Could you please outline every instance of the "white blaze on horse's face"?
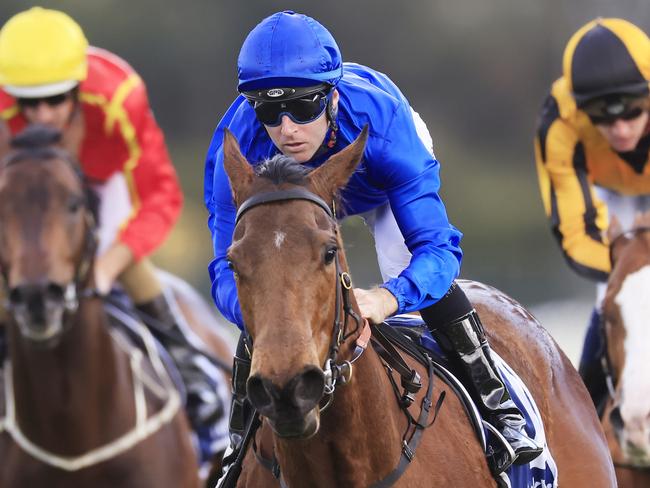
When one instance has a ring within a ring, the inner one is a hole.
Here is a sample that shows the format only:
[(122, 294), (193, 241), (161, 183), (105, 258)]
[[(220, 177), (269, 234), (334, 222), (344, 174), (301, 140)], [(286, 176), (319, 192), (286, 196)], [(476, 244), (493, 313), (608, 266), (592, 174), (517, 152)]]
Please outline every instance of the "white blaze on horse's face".
[(646, 266), (626, 277), (614, 301), (619, 307), (625, 330), (625, 364), (619, 380), (619, 387), (622, 393), (620, 412), (625, 425), (623, 432), (619, 432), (622, 447), (629, 456), (636, 458), (642, 457), (650, 463), (650, 380), (647, 373), (650, 354), (650, 266)]
[(277, 249), (280, 249), (286, 237), (286, 233), (283, 232), (277, 229), (274, 233), (274, 243)]

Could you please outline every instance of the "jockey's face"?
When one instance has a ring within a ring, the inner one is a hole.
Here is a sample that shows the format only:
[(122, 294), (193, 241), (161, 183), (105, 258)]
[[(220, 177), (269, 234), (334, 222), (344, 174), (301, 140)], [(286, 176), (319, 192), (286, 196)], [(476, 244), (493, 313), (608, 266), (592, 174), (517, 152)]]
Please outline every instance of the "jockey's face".
[[(311, 123), (301, 124), (292, 121), (288, 115), (282, 115), (281, 122), (278, 126), (265, 126), (270, 138), (279, 150), (286, 156), (294, 158), (297, 162), (302, 163), (309, 161), (314, 155), (325, 139), (329, 125), (325, 110), (322, 115)], [(339, 96), (338, 91), (335, 89), (332, 94), (331, 102), (335, 110), (337, 108)]]
[(623, 152), (630, 151), (636, 148), (640, 139), (645, 133), (649, 118), (648, 110), (645, 110), (637, 117), (631, 120), (617, 119), (612, 124), (597, 124), (596, 126), (599, 131), (608, 142), (613, 149), (618, 152)]
[(72, 91), (64, 94), (43, 98), (17, 99), (22, 112), (29, 124), (39, 124), (48, 126), (58, 130), (63, 131), (70, 120), (75, 107), (75, 101)]

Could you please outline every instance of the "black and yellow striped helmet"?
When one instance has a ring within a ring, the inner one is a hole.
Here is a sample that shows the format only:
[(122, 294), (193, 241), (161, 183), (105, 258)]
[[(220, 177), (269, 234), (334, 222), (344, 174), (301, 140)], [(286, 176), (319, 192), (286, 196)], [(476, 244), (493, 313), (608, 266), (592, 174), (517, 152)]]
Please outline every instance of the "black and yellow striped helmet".
[(565, 48), (563, 60), (563, 72), (578, 106), (582, 107), (591, 100), (610, 95), (645, 96), (649, 94), (650, 67), (650, 39), (641, 29), (626, 20), (614, 18), (599, 18), (586, 24), (573, 35)]

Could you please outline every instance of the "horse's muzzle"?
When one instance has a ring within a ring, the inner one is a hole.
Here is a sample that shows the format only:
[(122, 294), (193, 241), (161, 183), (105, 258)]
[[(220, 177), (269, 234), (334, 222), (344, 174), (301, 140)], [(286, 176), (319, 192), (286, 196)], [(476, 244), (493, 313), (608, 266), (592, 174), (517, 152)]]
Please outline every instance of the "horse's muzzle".
[(7, 310), (13, 317), (18, 325), (21, 333), (25, 338), (37, 343), (47, 343), (59, 335), (63, 330), (64, 313), (69, 307), (69, 291), (67, 287), (51, 282), (46, 283), (26, 284), (10, 288)]
[(260, 414), (266, 417), (277, 434), (282, 437), (308, 437), (316, 433), (318, 429), (318, 416), (317, 407), (324, 393), (325, 379), (321, 369), (314, 366), (308, 366), (286, 383), (285, 387), (279, 387), (270, 380), (258, 374), (251, 376), (247, 383), (248, 398)]

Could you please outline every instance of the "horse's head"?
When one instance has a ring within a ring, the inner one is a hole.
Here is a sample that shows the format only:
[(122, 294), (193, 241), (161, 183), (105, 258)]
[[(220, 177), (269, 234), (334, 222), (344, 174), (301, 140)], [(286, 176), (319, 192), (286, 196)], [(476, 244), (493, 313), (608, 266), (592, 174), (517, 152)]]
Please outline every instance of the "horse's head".
[(319, 404), (326, 386), (326, 375), (323, 368), (337, 351), (341, 340), (346, 334), (343, 308), (344, 296), (351, 296), (349, 277), (343, 271), (346, 265), (336, 221), (330, 209), (338, 189), (344, 185), (354, 171), (363, 154), (367, 133), (366, 128), (355, 142), (310, 173), (291, 159), (281, 156), (265, 163), (255, 171), (242, 155), (233, 135), (226, 131), (224, 142), (224, 163), (239, 212), (228, 258), (236, 277), (239, 300), (247, 330), (253, 342), (251, 375), (247, 384), (249, 398), (258, 411), (267, 418), (278, 435), (285, 437), (308, 437), (317, 432), (319, 425)]
[(76, 164), (67, 153), (55, 146), (59, 137), (58, 133), (44, 127), (31, 127), (13, 141), (13, 149), (0, 164), (0, 270), (3, 277), (8, 310), (18, 325), (22, 336), (35, 344), (52, 345), (64, 330), (64, 313), (76, 309), (78, 286), (89, 277), (90, 264), (94, 251), (93, 225), (88, 191), (84, 185)]
[(632, 230), (624, 232), (617, 220), (613, 217), (608, 234), (611, 246), (612, 271), (608, 282), (606, 295), (603, 304), (608, 358), (612, 376), (616, 384), (612, 407), (609, 411), (609, 419), (627, 461), (635, 465), (650, 466), (650, 381), (647, 373), (650, 352), (650, 213), (636, 216)]

